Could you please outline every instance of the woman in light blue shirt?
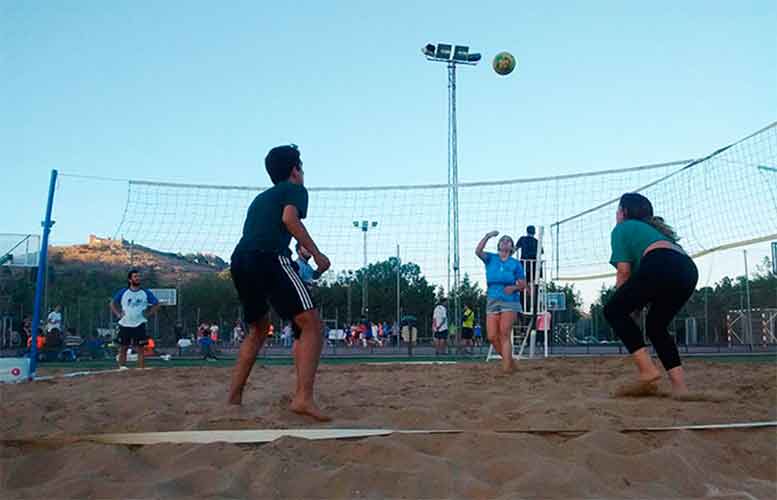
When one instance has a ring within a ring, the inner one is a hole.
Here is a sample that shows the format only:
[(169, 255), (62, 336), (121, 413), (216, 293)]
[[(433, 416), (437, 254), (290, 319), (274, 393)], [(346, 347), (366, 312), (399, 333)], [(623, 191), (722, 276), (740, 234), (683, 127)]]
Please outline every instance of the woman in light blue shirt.
[(513, 371), (514, 367), (512, 353), (512, 330), (517, 314), (522, 311), (521, 306), (520, 291), (526, 288), (525, 273), (523, 267), (519, 261), (512, 257), (514, 250), (514, 242), (510, 236), (504, 235), (500, 238), (497, 245), (498, 253), (484, 252), (488, 240), (498, 235), (499, 231), (492, 231), (484, 236), (477, 247), (475, 253), (484, 263), (486, 268), (487, 288), (487, 337), (502, 358), (502, 367), (504, 372), (508, 373)]

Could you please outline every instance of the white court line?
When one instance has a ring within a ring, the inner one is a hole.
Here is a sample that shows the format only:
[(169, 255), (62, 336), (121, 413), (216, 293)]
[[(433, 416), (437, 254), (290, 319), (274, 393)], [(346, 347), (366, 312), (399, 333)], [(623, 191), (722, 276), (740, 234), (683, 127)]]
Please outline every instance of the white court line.
[[(485, 431), (481, 430), (463, 430), (449, 429), (427, 430), (369, 429), (260, 429), (258, 430), (223, 430), (132, 433), (96, 434), (91, 435), (13, 440), (5, 440), (1, 442), (26, 443), (70, 443), (83, 441), (107, 444), (144, 445), (167, 443), (182, 444), (203, 444), (222, 443), (251, 444), (271, 442), (282, 437), (292, 437), (313, 440), (347, 439), (383, 436), (394, 434), (458, 434), (492, 432), (497, 433), (550, 434), (559, 434), (572, 433), (581, 434), (592, 432), (594, 429), (510, 429)], [(686, 430), (694, 431), (777, 427), (777, 421), (764, 421), (760, 422), (748, 422), (656, 427), (613, 429), (618, 432), (656, 432)]]
[(777, 426), (777, 421), (764, 421), (762, 422), (747, 422), (741, 423), (692, 425), (680, 426), (658, 427), (652, 427), (628, 429), (625, 429), (621, 432), (628, 432), (645, 431), (654, 432), (678, 430), (705, 430), (726, 429), (749, 428), (773, 427)]
[(81, 440), (110, 444), (123, 444), (138, 445), (168, 443), (177, 443), (207, 444), (220, 442), (233, 443), (267, 443), (283, 437), (290, 437), (314, 440), (346, 439), (385, 436), (395, 433), (455, 433), (459, 431), (399, 431), (391, 429), (270, 429), (268, 430), (245, 430), (183, 431), (148, 433), (133, 433), (93, 435), (82, 437)]
[(152, 367), (147, 367), (143, 368), (115, 369), (71, 372), (59, 375), (41, 376), (36, 376), (32, 382), (50, 380), (60, 378), (71, 378), (83, 376), (102, 374), (110, 373), (129, 372), (141, 370), (152, 370)]
[(458, 364), (458, 361), (409, 361), (405, 362), (401, 361), (395, 362), (367, 362), (362, 364), (374, 366), (391, 365), (447, 365)]
[[(72, 378), (91, 375), (105, 374), (109, 373), (130, 372), (140, 370), (152, 370), (154, 367), (146, 367), (144, 368), (131, 368), (124, 370), (116, 369), (70, 372), (65, 374), (44, 376), (36, 376), (33, 381), (43, 381), (61, 378)], [(413, 361), (411, 362), (374, 362), (362, 363), (362, 364), (374, 366), (391, 365), (448, 365), (457, 364), (457, 361)]]

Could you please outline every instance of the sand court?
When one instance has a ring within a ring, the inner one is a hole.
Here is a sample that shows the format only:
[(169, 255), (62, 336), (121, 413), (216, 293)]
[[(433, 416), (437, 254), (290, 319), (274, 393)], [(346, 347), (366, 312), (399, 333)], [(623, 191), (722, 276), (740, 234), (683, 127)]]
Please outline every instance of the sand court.
[[(712, 397), (680, 402), (667, 396), (668, 384), (661, 382), (657, 396), (638, 398), (613, 398), (617, 384), (630, 380), (634, 370), (625, 359), (589, 358), (519, 362), (516, 374), (503, 376), (495, 364), (410, 365), (390, 364), (323, 365), (319, 376), (320, 404), (335, 420), (321, 425), (287, 411), (294, 382), (292, 366), (255, 367), (240, 409), (224, 405), (230, 369), (222, 367), (157, 368), (68, 378), (58, 377), (34, 383), (0, 386), (2, 398), (0, 480), (6, 498), (220, 497), (319, 498), (391, 497), (432, 498), (565, 498), (618, 497), (660, 498), (773, 496), (777, 483), (777, 434), (773, 428), (623, 432), (640, 428), (777, 421), (777, 364), (687, 361), (689, 386)], [(82, 442), (42, 445), (18, 440), (61, 440), (89, 434), (258, 429), (351, 429), (460, 430), (451, 434), (393, 434), (345, 440), (311, 440), (287, 436), (265, 444), (159, 444), (136, 446)], [(570, 432), (503, 432), (513, 430), (565, 430)]]

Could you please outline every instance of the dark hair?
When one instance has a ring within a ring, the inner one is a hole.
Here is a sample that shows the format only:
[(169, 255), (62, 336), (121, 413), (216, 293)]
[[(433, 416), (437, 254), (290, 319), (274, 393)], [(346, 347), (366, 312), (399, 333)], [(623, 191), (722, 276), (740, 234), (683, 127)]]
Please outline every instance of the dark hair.
[(526, 227), (527, 234), (532, 235), (534, 235), (536, 231), (535, 226), (531, 225), (530, 225)]
[(136, 269), (132, 269), (128, 271), (127, 278), (128, 282), (130, 280), (133, 274), (139, 274), (139, 271)]
[(660, 217), (654, 216), (652, 204), (646, 197), (638, 193), (624, 193), (620, 199), (619, 205), (626, 220), (632, 219), (644, 222), (652, 226), (673, 242), (679, 241), (679, 238), (672, 227), (665, 223), (664, 219)]
[(265, 159), (265, 166), (268, 174), (274, 184), (288, 180), (294, 168), (299, 168), (302, 164), (299, 151), (296, 145), (287, 145), (274, 147), (268, 153)]

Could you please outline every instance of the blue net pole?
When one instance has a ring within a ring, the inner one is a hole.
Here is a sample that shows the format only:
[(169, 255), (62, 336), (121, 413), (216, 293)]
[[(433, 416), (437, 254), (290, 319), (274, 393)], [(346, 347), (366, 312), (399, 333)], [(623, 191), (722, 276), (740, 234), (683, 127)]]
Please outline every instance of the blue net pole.
[(38, 266), (33, 315), (31, 336), (30, 359), (30, 372), (29, 376), (30, 380), (34, 380), (37, 364), (38, 353), (37, 344), (37, 340), (38, 328), (41, 316), (41, 302), (45, 285), (44, 281), (46, 273), (47, 255), (49, 235), (52, 224), (51, 217), (54, 194), (58, 173), (55, 168), (51, 173), (50, 183), (47, 204), (45, 218), (42, 224), (43, 230)]

